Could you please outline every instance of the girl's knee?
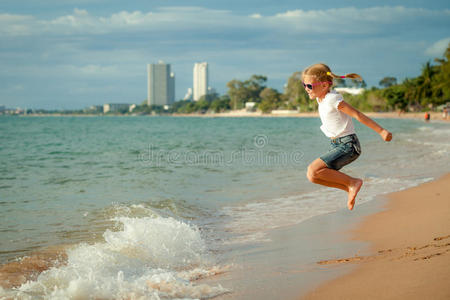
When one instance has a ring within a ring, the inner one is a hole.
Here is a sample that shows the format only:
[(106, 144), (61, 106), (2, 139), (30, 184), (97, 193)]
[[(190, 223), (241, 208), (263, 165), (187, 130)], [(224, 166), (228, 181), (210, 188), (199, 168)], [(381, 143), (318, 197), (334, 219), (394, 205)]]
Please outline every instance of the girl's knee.
[(313, 164), (310, 164), (307, 169), (306, 177), (307, 177), (310, 182), (315, 182), (316, 180), (316, 169), (311, 165)]

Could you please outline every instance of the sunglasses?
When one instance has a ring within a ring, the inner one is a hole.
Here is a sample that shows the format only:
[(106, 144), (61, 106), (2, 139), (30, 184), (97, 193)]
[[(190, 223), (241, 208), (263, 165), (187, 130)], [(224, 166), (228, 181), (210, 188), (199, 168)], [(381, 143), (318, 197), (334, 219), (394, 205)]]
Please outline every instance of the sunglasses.
[(332, 83), (330, 82), (318, 82), (310, 84), (305, 84), (303, 81), (302, 83), (304, 88), (306, 89), (306, 88), (310, 90), (312, 90), (314, 86), (324, 83)]

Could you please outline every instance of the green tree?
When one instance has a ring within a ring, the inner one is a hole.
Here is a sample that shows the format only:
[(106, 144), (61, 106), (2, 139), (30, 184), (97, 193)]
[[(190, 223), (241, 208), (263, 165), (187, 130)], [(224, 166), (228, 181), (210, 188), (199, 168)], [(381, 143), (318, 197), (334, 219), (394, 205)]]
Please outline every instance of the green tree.
[(430, 62), (427, 62), (423, 67), (421, 76), (418, 77), (418, 95), (420, 100), (420, 104), (423, 106), (427, 106), (429, 104), (433, 105), (433, 91), (432, 84), (433, 78), (436, 73), (436, 67), (432, 66)]
[(230, 103), (231, 107), (235, 110), (243, 107), (243, 104), (245, 100), (245, 98), (244, 83), (235, 79), (234, 79), (227, 83), (228, 90), (228, 94), (230, 99)]
[(360, 81), (356, 79), (350, 79), (349, 82), (350, 82), (349, 86), (352, 87), (356, 88), (357, 87), (361, 85), (361, 81)]
[(190, 102), (185, 103), (185, 105), (181, 106), (178, 110), (179, 113), (188, 113), (186, 114), (192, 113), (196, 111), (196, 106), (194, 102), (188, 101)]
[(433, 93), (438, 99), (437, 104), (442, 104), (450, 101), (450, 42), (444, 54), (444, 57), (441, 59), (436, 58), (435, 60), (438, 64), (438, 71), (433, 81)]
[(270, 88), (265, 88), (265, 89), (261, 91), (260, 95), (261, 101), (258, 106), (258, 107), (263, 113), (267, 113), (277, 108), (281, 103), (281, 95), (277, 90)]
[(230, 110), (230, 98), (226, 95), (216, 99), (211, 103), (210, 108), (212, 110), (217, 113), (219, 112), (223, 112), (229, 110)]
[(200, 97), (199, 101), (203, 100), (208, 102), (210, 103), (219, 98), (219, 94), (217, 93), (209, 93)]
[(210, 106), (210, 102), (206, 101), (204, 98), (195, 102), (194, 109), (194, 111), (202, 113), (204, 113), (208, 110)]
[(227, 83), (228, 90), (228, 94), (230, 98), (231, 102), (231, 107), (234, 109), (240, 109), (244, 107), (244, 103), (248, 101), (253, 102), (260, 102), (261, 100), (259, 96), (261, 92), (265, 87), (265, 84), (267, 80), (267, 76), (257, 75), (252, 75), (249, 79), (245, 81), (241, 81), (234, 79)]
[(342, 78), (335, 78), (334, 81), (335, 86), (338, 87), (347, 87), (347, 85), (346, 81)]
[(180, 100), (182, 101), (177, 101), (171, 105), (169, 112), (176, 113), (190, 113), (194, 111), (195, 104), (192, 101), (188, 100)]
[(294, 72), (288, 79), (284, 92), (284, 96), (287, 102), (288, 102), (287, 106), (291, 108), (297, 108), (303, 106), (307, 106), (309, 102), (309, 97), (306, 92), (303, 86), (301, 78), (301, 72)]
[(267, 77), (262, 75), (252, 75), (250, 79), (245, 81), (244, 84), (245, 89), (246, 87), (247, 93), (247, 99), (245, 100), (252, 102), (260, 102), (261, 100), (260, 95), (262, 91), (266, 88)]
[(385, 98), (386, 99), (389, 106), (394, 110), (399, 109), (405, 111), (407, 110), (408, 102), (405, 96), (405, 86), (403, 85), (395, 85), (382, 90), (382, 94)]
[(397, 84), (397, 79), (394, 77), (384, 77), (381, 81), (380, 79), (379, 85), (385, 88), (387, 88), (389, 87)]

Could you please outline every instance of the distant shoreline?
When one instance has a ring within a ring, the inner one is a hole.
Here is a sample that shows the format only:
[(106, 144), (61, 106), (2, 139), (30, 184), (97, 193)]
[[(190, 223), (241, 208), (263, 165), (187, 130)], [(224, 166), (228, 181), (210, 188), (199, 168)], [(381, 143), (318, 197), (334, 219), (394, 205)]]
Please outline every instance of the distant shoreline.
[[(222, 117), (282, 117), (280, 118), (293, 117), (301, 118), (310, 117), (319, 117), (318, 112), (289, 112), (265, 114), (258, 112), (234, 111), (229, 112), (198, 114), (200, 113), (182, 114), (177, 113), (171, 114), (149, 115), (106, 115), (73, 114), (35, 114), (19, 115), (19, 117), (100, 117), (111, 117), (109, 116), (118, 117), (155, 117), (162, 116), (185, 117), (203, 117), (207, 118)], [(396, 112), (365, 112), (363, 113), (372, 118), (383, 118), (406, 119), (424, 119), (424, 112), (410, 112), (399, 114)], [(431, 117), (431, 121), (435, 120), (450, 121), (450, 117), (444, 120), (442, 112), (430, 112)]]

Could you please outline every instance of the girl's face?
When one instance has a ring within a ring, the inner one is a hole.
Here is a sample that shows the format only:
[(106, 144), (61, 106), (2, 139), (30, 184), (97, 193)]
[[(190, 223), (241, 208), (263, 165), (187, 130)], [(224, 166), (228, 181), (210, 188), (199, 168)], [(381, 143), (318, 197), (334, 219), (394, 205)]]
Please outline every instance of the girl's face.
[(319, 82), (316, 78), (315, 76), (310, 76), (306, 75), (303, 79), (303, 84), (305, 89), (308, 94), (310, 99), (314, 99), (316, 98), (323, 99), (329, 91), (330, 86), (330, 82)]

